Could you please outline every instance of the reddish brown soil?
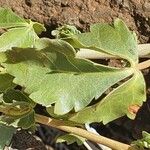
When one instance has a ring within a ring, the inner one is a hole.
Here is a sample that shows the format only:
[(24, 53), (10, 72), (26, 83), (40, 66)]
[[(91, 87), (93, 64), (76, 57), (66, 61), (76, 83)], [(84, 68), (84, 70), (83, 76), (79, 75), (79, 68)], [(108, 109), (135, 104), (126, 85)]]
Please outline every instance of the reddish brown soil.
[(97, 22), (112, 22), (113, 19), (118, 18), (118, 17), (123, 19), (131, 29), (132, 30), (136, 31), (137, 34), (139, 38), (140, 42), (145, 43), (149, 41), (150, 41), (149, 37), (150, 33), (150, 1), (148, 0), (0, 0), (0, 6), (4, 6), (12, 8), (17, 14), (26, 18), (30, 18), (37, 21), (45, 24), (50, 30), (58, 26), (58, 25), (66, 23), (67, 24), (73, 24), (79, 28), (83, 30), (87, 30), (88, 29), (90, 24)]

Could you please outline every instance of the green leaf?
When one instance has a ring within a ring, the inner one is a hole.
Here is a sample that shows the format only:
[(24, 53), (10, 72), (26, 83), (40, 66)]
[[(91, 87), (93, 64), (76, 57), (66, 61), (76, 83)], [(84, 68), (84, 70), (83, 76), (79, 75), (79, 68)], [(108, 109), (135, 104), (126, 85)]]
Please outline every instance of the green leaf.
[(0, 11), (0, 28), (4, 28), (19, 27), (24, 27), (28, 25), (29, 24), (25, 21), (26, 20), (16, 15), (11, 9), (7, 8), (2, 8), (1, 6)]
[(46, 31), (45, 27), (43, 27), (45, 26), (41, 24), (36, 22), (32, 22), (31, 20), (26, 20), (20, 17), (14, 13), (11, 9), (7, 8), (1, 8), (0, 6), (0, 28), (14, 28), (27, 27), (30, 25), (28, 24), (33, 24), (34, 31), (38, 34), (39, 34), (44, 31)]
[(49, 47), (46, 48), (40, 51), (34, 51), (34, 49), (23, 49), (11, 51), (7, 54), (8, 60), (4, 65), (8, 73), (15, 77), (14, 82), (15, 83), (25, 87), (25, 92), (29, 93), (31, 98), (35, 102), (44, 106), (48, 107), (55, 102), (55, 113), (60, 115), (68, 113), (69, 111), (73, 109), (76, 111), (78, 111), (86, 107), (91, 102), (93, 98), (97, 99), (110, 87), (119, 81), (129, 76), (133, 73), (133, 68), (118, 69), (96, 64), (90, 61), (82, 59), (78, 59), (74, 57), (70, 53), (74, 54), (74, 50), (66, 42), (62, 42), (59, 40), (59, 45), (57, 45), (57, 49), (53, 48), (58, 42), (58, 40), (53, 40), (49, 43)]
[(75, 26), (69, 25), (65, 25), (61, 27), (60, 27), (55, 30), (52, 31), (52, 35), (56, 37), (57, 38), (66, 38), (72, 36), (76, 34), (80, 34), (81, 33)]
[(36, 49), (39, 50), (44, 50), (45, 52), (52, 51), (50, 52), (54, 51), (54, 53), (58, 52), (63, 54), (64, 55), (68, 57), (74, 57), (76, 56), (76, 52), (73, 47), (69, 44), (68, 45), (65, 41), (61, 40), (55, 40), (46, 38), (42, 38), (42, 39), (37, 40), (35, 46)]
[(0, 112), (1, 112), (8, 116), (17, 117), (23, 116), (31, 112), (35, 106), (35, 103), (26, 95), (22, 92), (18, 90), (13, 89), (9, 89), (2, 94), (0, 98), (1, 102), (0, 107)]
[(38, 38), (37, 34), (40, 34), (41, 32), (46, 30), (44, 26), (42, 24), (35, 22), (30, 21), (32, 20), (25, 20), (21, 18), (14, 13), (9, 9), (4, 8), (0, 8), (0, 28), (8, 28), (7, 32), (3, 33), (0, 37), (0, 52), (1, 52), (12, 49), (14, 47), (20, 47), (25, 48), (30, 47), (34, 47), (34, 45), (36, 41)]
[(50, 106), (52, 107), (47, 107), (46, 110), (51, 117), (59, 119), (68, 120), (69, 116), (70, 118), (70, 113), (68, 113), (64, 115), (58, 115), (54, 113), (54, 106)]
[(33, 22), (33, 26), (34, 30), (37, 34), (40, 34), (44, 31), (46, 31), (46, 28), (44, 27), (45, 26), (37, 22)]
[(0, 112), (1, 112), (9, 116), (16, 116), (14, 117), (18, 116), (16, 117), (20, 116), (25, 115), (32, 111), (32, 107), (33, 108), (31, 104), (26, 102), (18, 102), (14, 100), (13, 103), (3, 103), (5, 102), (1, 103), (0, 108)]
[(20, 128), (24, 129), (28, 129), (34, 125), (35, 125), (35, 123), (34, 114), (35, 114), (33, 110), (28, 113), (23, 115), (18, 116), (14, 116), (4, 115), (0, 116), (0, 122), (6, 125), (12, 126), (16, 128), (20, 127)]
[(132, 112), (130, 112), (130, 106), (135, 106), (133, 105), (141, 106), (144, 100), (145, 101), (146, 100), (146, 96), (145, 83), (142, 73), (137, 71), (133, 76), (133, 77), (111, 92), (103, 99), (98, 103), (94, 105), (88, 107), (84, 109), (73, 115), (70, 119), (72, 121), (74, 121), (80, 123), (102, 122), (105, 124), (122, 116), (126, 115), (131, 118), (134, 118), (135, 116), (136, 115)]
[(29, 97), (27, 97), (29, 96), (24, 93), (18, 90), (12, 89), (8, 89), (3, 95), (3, 99), (5, 103), (13, 103), (13, 101), (24, 102), (30, 103), (34, 108), (35, 104)]
[(17, 125), (18, 126), (22, 127), (24, 129), (28, 129), (34, 126), (35, 124), (35, 117), (34, 116), (35, 112), (33, 111), (32, 110), (29, 114), (22, 118), (20, 120)]
[(66, 134), (64, 135), (63, 135), (59, 137), (58, 137), (56, 142), (58, 143), (67, 142), (68, 146), (70, 144), (76, 143), (75, 142), (79, 145), (82, 145), (85, 141), (85, 139), (79, 136), (72, 134)]
[(14, 77), (8, 74), (0, 74), (0, 92), (3, 92), (8, 89), (11, 88), (15, 87), (15, 84), (13, 82)]
[(7, 147), (10, 143), (13, 135), (16, 131), (17, 130), (13, 127), (11, 127), (1, 124), (0, 122), (0, 136), (1, 134), (0, 139), (0, 148), (1, 150), (4, 149), (5, 146), (7, 145)]
[(16, 127), (20, 127), (24, 129), (28, 129), (29, 128), (35, 124), (34, 116), (34, 112), (33, 108), (35, 107), (35, 103), (33, 103), (29, 97), (23, 93), (21, 91), (12, 89), (8, 89), (3, 95), (3, 97), (1, 97), (2, 101), (1, 105), (0, 106), (0, 111), (4, 113), (3, 114), (0, 118), (0, 122), (7, 125)]
[(29, 47), (33, 47), (35, 43), (35, 42), (38, 38), (38, 37), (34, 31), (34, 30), (31, 25), (30, 27), (26, 27), (16, 28), (11, 29), (7, 32), (6, 32), (0, 36), (0, 52), (1, 52), (11, 49), (13, 47), (20, 47), (24, 48)]
[(137, 146), (140, 150), (144, 150), (145, 148), (149, 149), (150, 147), (150, 134), (144, 131), (142, 132), (143, 138), (133, 142), (132, 143), (133, 146)]
[[(123, 21), (119, 19), (117, 19), (114, 21), (114, 25), (102, 24), (95, 24), (91, 26), (90, 31), (90, 32), (78, 34), (76, 32), (73, 36), (73, 34), (69, 34), (62, 37), (62, 39), (66, 40), (68, 42), (76, 48), (86, 48), (93, 49), (93, 50), (109, 54), (115, 55), (128, 60), (133, 66), (134, 63), (138, 63), (137, 41), (135, 34), (129, 31), (129, 30)], [(62, 31), (60, 30), (57, 31), (61, 33)]]

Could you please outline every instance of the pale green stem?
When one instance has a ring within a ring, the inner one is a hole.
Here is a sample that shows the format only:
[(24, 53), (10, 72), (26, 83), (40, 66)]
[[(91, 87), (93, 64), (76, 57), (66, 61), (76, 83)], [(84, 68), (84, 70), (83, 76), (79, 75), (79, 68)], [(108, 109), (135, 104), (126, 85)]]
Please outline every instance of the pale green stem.
[[(81, 48), (79, 52), (78, 50), (77, 57), (80, 58), (95, 59), (104, 59), (109, 58), (107, 59), (112, 58), (119, 58), (118, 56), (114, 56), (100, 52), (89, 49), (85, 49)], [(138, 53), (140, 58), (150, 58), (150, 44), (139, 44), (138, 47)]]
[(35, 116), (35, 121), (38, 123), (53, 127), (64, 131), (67, 132), (80, 136), (94, 142), (105, 145), (113, 149), (114, 150), (135, 150), (135, 149), (131, 147), (131, 146), (114, 140), (104, 137), (100, 135), (97, 135), (81, 128), (69, 126), (65, 125), (63, 121), (62, 120), (58, 120), (44, 116), (37, 114)]

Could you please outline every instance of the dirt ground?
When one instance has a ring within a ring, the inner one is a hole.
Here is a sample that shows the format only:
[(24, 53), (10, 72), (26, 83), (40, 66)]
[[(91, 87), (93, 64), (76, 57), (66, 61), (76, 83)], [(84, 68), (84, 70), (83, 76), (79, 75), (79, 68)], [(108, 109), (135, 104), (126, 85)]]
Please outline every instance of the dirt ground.
[(45, 24), (49, 31), (46, 33), (50, 35), (50, 31), (60, 25), (65, 24), (72, 24), (82, 30), (88, 30), (90, 24), (98, 22), (112, 22), (114, 18), (122, 18), (127, 24), (130, 28), (130, 29), (135, 31), (139, 37), (139, 41), (142, 43), (150, 42), (150, 37), (149, 39), (150, 31), (150, 1), (148, 0), (0, 0), (0, 6), (3, 6), (8, 7), (15, 11), (16, 13), (25, 18), (29, 18)]
[[(0, 0), (0, 6), (12, 8), (11, 9), (21, 16), (25, 18), (29, 18), (36, 21), (43, 23), (46, 27), (48, 31), (42, 35), (49, 37), (52, 30), (59, 26), (63, 24), (72, 24), (82, 31), (86, 31), (89, 30), (89, 26), (94, 23), (101, 22), (106, 22), (110, 23), (116, 18), (121, 18), (125, 21), (129, 28), (137, 33), (138, 37), (139, 43), (150, 43), (150, 0)], [(147, 83), (147, 89), (148, 101), (143, 106), (138, 113), (137, 117), (133, 122), (125, 117), (112, 122), (105, 126), (101, 124), (93, 124), (99, 133), (103, 135), (126, 143), (130, 143), (133, 140), (141, 137), (141, 131), (145, 130), (146, 131), (150, 132), (150, 117), (149, 119), (150, 111), (150, 82), (149, 78), (150, 74), (148, 69), (143, 72), (145, 75), (145, 79)], [(43, 141), (47, 145), (51, 145), (55, 149), (61, 149), (68, 150), (79, 149), (75, 144), (71, 146), (67, 146), (64, 144), (58, 145), (52, 140), (61, 133), (56, 130), (41, 126), (36, 133)], [(38, 139), (32, 136), (28, 136), (28, 138), (21, 138), (28, 133), (25, 132), (21, 133), (19, 132), (18, 134), (20, 138), (19, 139), (15, 135), (12, 142), (13, 147), (20, 150), (31, 148), (35, 150), (42, 149), (40, 150), (49, 149), (41, 142), (35, 142), (40, 143), (39, 146), (32, 144), (28, 147), (25, 143), (29, 144), (30, 142), (27, 141), (27, 139), (31, 141), (32, 139), (36, 140)], [(21, 143), (20, 145), (16, 144), (16, 141)], [(85, 149), (82, 146), (81, 149)]]

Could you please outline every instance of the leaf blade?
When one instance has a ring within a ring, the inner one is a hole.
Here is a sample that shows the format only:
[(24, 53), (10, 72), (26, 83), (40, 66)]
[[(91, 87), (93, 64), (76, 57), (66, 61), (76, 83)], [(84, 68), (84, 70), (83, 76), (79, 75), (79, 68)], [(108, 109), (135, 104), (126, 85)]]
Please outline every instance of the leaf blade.
[(0, 28), (4, 28), (19, 27), (23, 27), (28, 25), (29, 24), (25, 21), (26, 20), (22, 18), (17, 15), (13, 12), (12, 11), (12, 10), (8, 8), (4, 8), (0, 7), (0, 17), (1, 15), (0, 20)]
[[(129, 107), (132, 105), (137, 105), (141, 106), (144, 100), (145, 101), (146, 100), (145, 85), (145, 81), (144, 81), (142, 73), (138, 71), (138, 72), (135, 73), (133, 77), (123, 84), (109, 94), (101, 101), (97, 104), (93, 106), (88, 107), (74, 115), (70, 118), (71, 121), (75, 121), (81, 123), (101, 122), (101, 121), (105, 124), (122, 116), (126, 115), (131, 118), (134, 118), (135, 116), (136, 115), (131, 112), (129, 112)], [(88, 114), (87, 116), (85, 115)]]
[(17, 28), (11, 29), (7, 32), (6, 32), (0, 36), (0, 52), (4, 52), (4, 51), (12, 49), (12, 47), (20, 47), (24, 48), (29, 47), (33, 47), (35, 42), (38, 38), (32, 27), (20, 27), (22, 28)]
[[(51, 48), (38, 51), (37, 52), (29, 48), (24, 54), (22, 49), (20, 54), (15, 52), (14, 55), (11, 55), (13, 62), (9, 62), (4, 65), (6, 68), (7, 72), (14, 76), (15, 76), (14, 83), (18, 84), (24, 87), (26, 87), (25, 91), (30, 94), (30, 98), (34, 100), (35, 102), (47, 107), (48, 107), (55, 102), (55, 113), (60, 114), (65, 114), (74, 108), (77, 112), (85, 107), (91, 102), (93, 98), (97, 99), (103, 93), (111, 86), (123, 79), (129, 76), (133, 73), (133, 69), (131, 68), (122, 69), (118, 69), (96, 64), (90, 61), (73, 57), (74, 56), (70, 57), (69, 50), (63, 51), (58, 50)], [(60, 49), (65, 48), (64, 44), (68, 43), (61, 43), (63, 46), (59, 45)], [(70, 51), (72, 51), (72, 47), (70, 47)], [(17, 60), (18, 57), (21, 60)], [(14, 51), (9, 51), (11, 53)], [(44, 59), (41, 57), (44, 56)], [(45, 67), (42, 65), (45, 64)], [(38, 56), (42, 54), (42, 56)], [(13, 61), (16, 60), (16, 62)]]
[(5, 149), (3, 148), (7, 145), (8, 146), (10, 144), (12, 137), (16, 130), (16, 129), (12, 127), (6, 126), (0, 123), (0, 135), (1, 133), (0, 140), (0, 149)]
[(10, 88), (11, 88), (15, 87), (15, 83), (14, 85), (13, 80), (14, 78), (8, 74), (0, 74), (0, 84), (1, 82), (0, 87), (0, 92), (3, 92)]
[[(95, 24), (90, 27), (90, 32), (84, 33), (66, 34), (66, 37), (61, 37), (62, 39), (70, 43), (73, 47), (78, 48), (87, 48), (100, 52), (113, 55), (118, 56), (121, 58), (127, 59), (133, 66), (135, 64), (133, 63), (138, 63), (137, 41), (135, 34), (130, 31), (129, 30), (125, 24), (121, 19), (116, 19), (113, 25), (105, 24)], [(63, 30), (60, 27), (60, 31), (58, 28), (57, 32), (60, 33), (60, 37), (61, 36), (61, 31), (63, 34)], [(63, 29), (66, 30), (68, 29)]]

